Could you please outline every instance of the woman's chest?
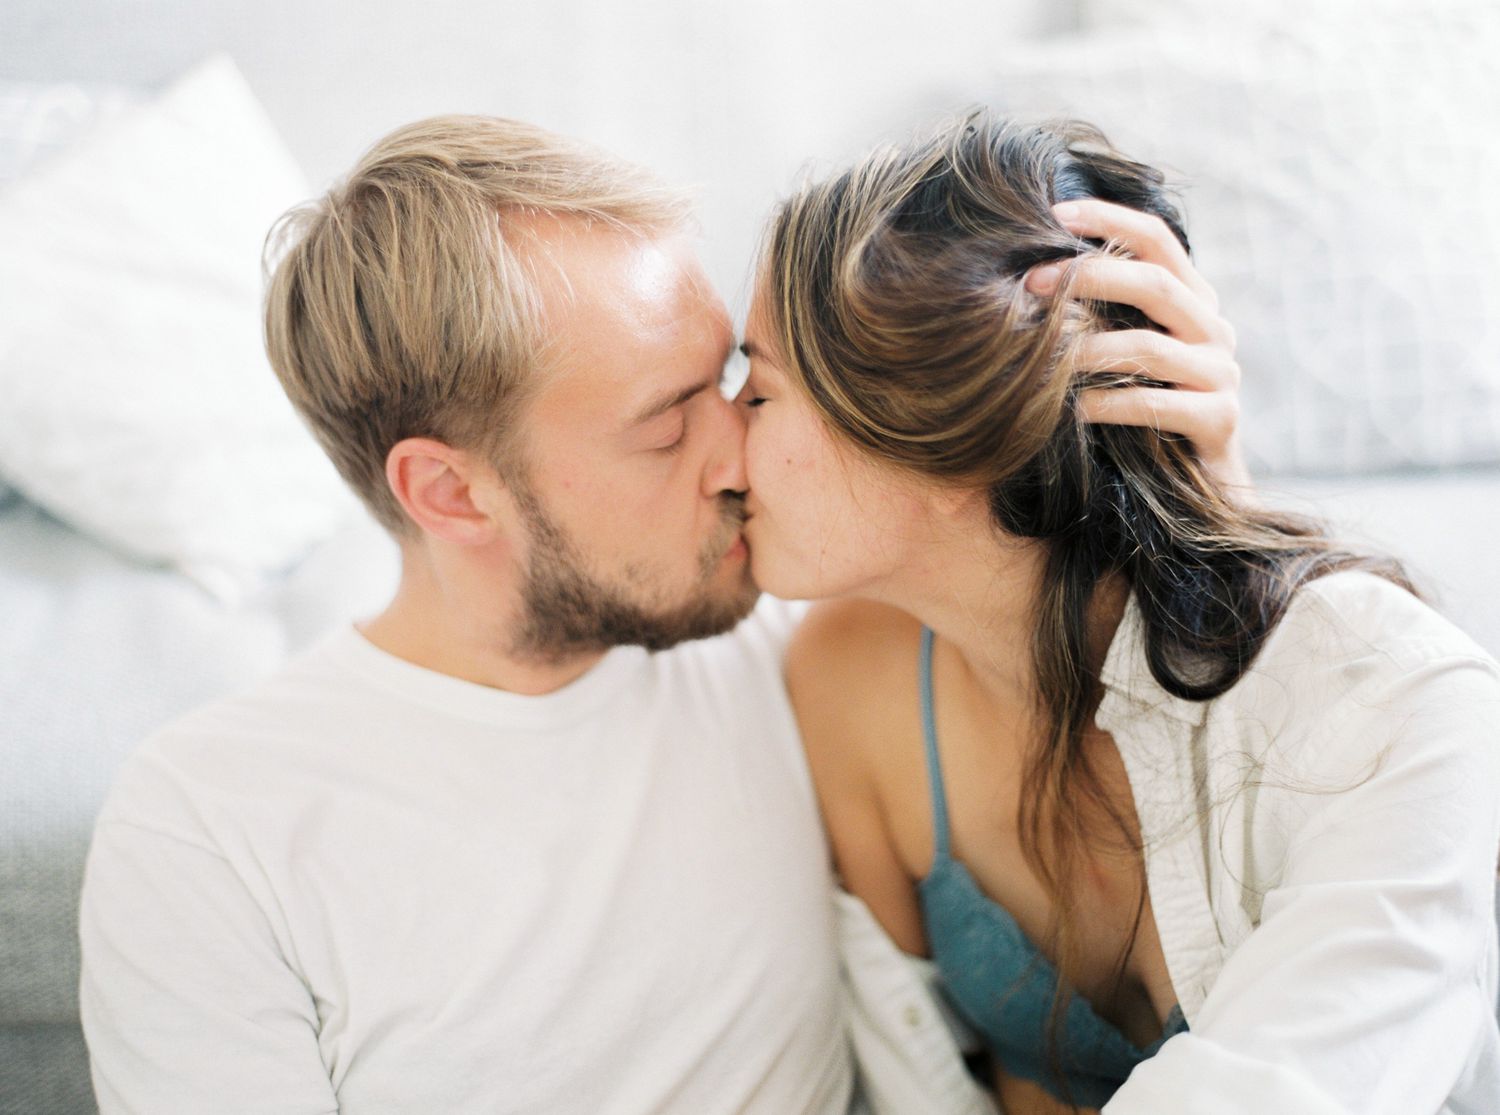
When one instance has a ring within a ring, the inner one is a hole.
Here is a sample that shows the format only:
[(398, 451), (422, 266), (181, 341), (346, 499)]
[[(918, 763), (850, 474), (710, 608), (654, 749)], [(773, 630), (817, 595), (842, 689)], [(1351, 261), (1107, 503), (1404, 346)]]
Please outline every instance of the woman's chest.
[[(1104, 732), (1091, 731), (1066, 785), (1088, 800), (1082, 813), (1090, 839), (1075, 844), (1072, 856), (1061, 854), (1048, 789), (1029, 769), (1037, 726), (1022, 712), (1008, 718), (950, 697), (947, 713), (939, 712), (937, 768), (952, 854), (983, 892), (975, 899), (995, 903), (1054, 968), (1064, 964), (1069, 984), (1104, 1018), (1139, 1046), (1156, 1040), (1176, 1000), (1145, 883), (1138, 828), (1129, 783), (1112, 740)], [(931, 773), (917, 764), (888, 786), (892, 837), (911, 877), (918, 880), (931, 872), (937, 852), (939, 823)], [(1066, 940), (1057, 932), (1066, 906)], [(1050, 887), (1042, 874), (1050, 871), (1056, 880)]]

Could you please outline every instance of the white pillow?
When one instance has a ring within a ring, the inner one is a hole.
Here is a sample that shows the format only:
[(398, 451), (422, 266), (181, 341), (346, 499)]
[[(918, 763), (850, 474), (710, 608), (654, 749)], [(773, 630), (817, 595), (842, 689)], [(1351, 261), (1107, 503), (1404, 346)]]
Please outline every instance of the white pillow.
[(1402, 466), (1434, 467), (1500, 461), (1500, 218), (1493, 201), (1500, 163), (1494, 115), (1500, 103), (1500, 6), (1463, 1), (1424, 5), (1277, 0), (1280, 20), (1256, 21), (1245, 11), (1226, 24), (1226, 5), (1193, 0), (1093, 0), (1086, 10), (1105, 26), (1082, 35), (1016, 50), (1003, 65), (993, 93), (999, 107), (1024, 115), (1068, 113), (1098, 124), (1126, 153), (1171, 169), (1186, 185), (1185, 200), (1198, 260), (1239, 332), (1246, 444), (1257, 467), (1276, 471), (1355, 472)]
[(240, 599), (346, 520), (355, 503), (294, 413), (265, 361), (260, 332), (260, 249), (275, 216), (308, 193), (302, 176), (230, 60), (216, 57), (160, 95), (25, 175), (0, 195), (0, 475), (50, 512), (140, 558), (174, 564), (226, 602)]
[(0, 189), (40, 161), (64, 149), (92, 130), (113, 121), (142, 98), (126, 87), (68, 83), (0, 82)]
[[(0, 190), (38, 162), (63, 149), (89, 131), (115, 118), (138, 99), (132, 91), (122, 87), (87, 85), (74, 83), (0, 82)], [(0, 475), (0, 508), (6, 505), (17, 496)]]

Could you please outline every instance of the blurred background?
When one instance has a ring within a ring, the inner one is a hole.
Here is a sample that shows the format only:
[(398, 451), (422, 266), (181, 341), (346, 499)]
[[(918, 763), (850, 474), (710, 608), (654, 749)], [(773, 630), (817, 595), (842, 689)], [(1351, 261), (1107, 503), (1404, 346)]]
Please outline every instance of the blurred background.
[(380, 605), (394, 578), (393, 550), (345, 494), (281, 398), (259, 348), (259, 242), (276, 214), (328, 185), (386, 130), (424, 115), (466, 111), (518, 117), (607, 146), (698, 190), (709, 274), (739, 313), (758, 229), (772, 203), (804, 170), (830, 167), (877, 141), (978, 103), (1027, 116), (1073, 114), (1097, 123), (1129, 154), (1167, 168), (1181, 188), (1198, 261), (1240, 334), (1246, 443), (1262, 489), (1409, 559), (1436, 604), (1492, 652), (1500, 650), (1500, 591), (1492, 569), (1500, 533), (1500, 70), (1500, 8), (1490, 0), (924, 0), (757, 0), (360, 2), (341, 0), (0, 0), (0, 1114), (92, 1111), (76, 1008), (76, 897), (91, 823), (118, 760), (162, 721), (267, 672), (320, 632)]
[(932, 4), (786, 0), (614, 3), (604, 0), (505, 0), (501, 2), (391, 3), (218, 0), (190, 4), (181, 0), (5, 0), (0, 78), (143, 89), (162, 88), (215, 50), (231, 54), (315, 188), (348, 169), (367, 144), (400, 123), (442, 112), (475, 112), (515, 117), (597, 142), (700, 190), (710, 271), (728, 296), (738, 291), (755, 230), (774, 197), (812, 156), (836, 158), (952, 105), (953, 80), (973, 82), (966, 96), (980, 99), (990, 88), (1006, 44), (1077, 29), (1081, 19), (1075, 0), (941, 0)]

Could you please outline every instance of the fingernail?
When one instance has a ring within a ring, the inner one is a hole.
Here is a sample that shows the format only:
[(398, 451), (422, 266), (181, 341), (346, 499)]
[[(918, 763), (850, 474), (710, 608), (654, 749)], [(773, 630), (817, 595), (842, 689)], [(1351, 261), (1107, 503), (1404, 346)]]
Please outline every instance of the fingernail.
[(1036, 294), (1049, 294), (1057, 288), (1063, 271), (1063, 263), (1050, 263), (1035, 268), (1028, 274), (1025, 285), (1027, 289)]
[(1055, 205), (1051, 208), (1058, 222), (1066, 224), (1080, 218), (1080, 208), (1076, 203), (1064, 202)]

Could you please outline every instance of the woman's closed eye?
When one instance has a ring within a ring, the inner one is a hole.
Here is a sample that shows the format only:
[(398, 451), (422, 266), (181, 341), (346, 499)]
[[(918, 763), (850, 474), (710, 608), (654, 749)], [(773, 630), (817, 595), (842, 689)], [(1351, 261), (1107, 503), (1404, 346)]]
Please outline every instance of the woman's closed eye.
[(736, 404), (753, 409), (762, 405), (769, 400), (757, 392), (752, 384), (747, 382), (742, 388), (735, 400)]

